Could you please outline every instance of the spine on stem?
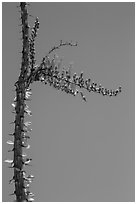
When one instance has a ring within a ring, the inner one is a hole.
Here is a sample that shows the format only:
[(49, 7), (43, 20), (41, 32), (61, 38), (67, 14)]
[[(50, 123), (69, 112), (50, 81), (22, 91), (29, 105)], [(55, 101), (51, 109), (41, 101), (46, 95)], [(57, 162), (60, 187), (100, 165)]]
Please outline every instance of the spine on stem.
[(17, 99), (16, 104), (16, 111), (15, 128), (14, 147), (14, 166), (15, 190), (16, 198), (17, 202), (21, 202), (26, 201), (27, 198), (25, 190), (25, 186), (23, 170), (23, 161), (24, 159), (22, 155), (23, 151), (23, 132), (24, 120), (25, 104), (25, 100), (24, 100), (26, 95), (25, 92), (25, 85), (29, 63), (29, 31), (28, 18), (27, 5), (25, 2), (21, 2), (20, 5), (21, 11), (22, 31), (22, 38), (23, 44), (22, 57), (21, 72), (19, 78), (16, 85), (16, 95)]
[(28, 158), (24, 159), (26, 155), (23, 151), (24, 148), (28, 149), (31, 146), (27, 144), (27, 140), (29, 137), (25, 135), (27, 131), (27, 126), (31, 124), (29, 123), (25, 123), (24, 120), (24, 115), (26, 114), (31, 115), (27, 105), (25, 103), (30, 93), (26, 87), (27, 77), (29, 69), (29, 48), (30, 50), (29, 41), (29, 28), (28, 19), (27, 4), (26, 2), (22, 2), (20, 3), (21, 15), (22, 37), (22, 45), (23, 43), (22, 55), (21, 72), (17, 82), (15, 84), (16, 90), (15, 88), (16, 94), (14, 101), (15, 103), (12, 104), (15, 110), (15, 122), (14, 120), (15, 126), (15, 130), (13, 134), (9, 134), (14, 137), (14, 142), (9, 141), (6, 143), (11, 144), (15, 145), (14, 146), (12, 150), (10, 150), (14, 152), (14, 156), (13, 161), (11, 160), (6, 160), (6, 162), (10, 163), (12, 168), (14, 169), (14, 175), (10, 182), (11, 184), (11, 182), (15, 184), (15, 191), (10, 195), (15, 195), (16, 197), (16, 201), (18, 202), (22, 202), (31, 201), (34, 199), (29, 197), (30, 196), (29, 185), (33, 176), (32, 175), (28, 176), (27, 176), (25, 171), (24, 170), (24, 165), (28, 165), (30, 163), (31, 159)]

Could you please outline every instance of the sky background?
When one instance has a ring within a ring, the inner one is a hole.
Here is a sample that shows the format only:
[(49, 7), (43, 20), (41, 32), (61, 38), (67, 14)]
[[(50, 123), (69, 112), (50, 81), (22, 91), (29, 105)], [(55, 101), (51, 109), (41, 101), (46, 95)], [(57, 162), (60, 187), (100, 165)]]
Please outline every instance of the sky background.
[[(78, 42), (78, 47), (69, 47), (63, 48), (57, 52), (58, 56), (64, 59), (63, 64), (67, 66), (73, 61), (74, 71), (79, 74), (83, 69), (85, 78), (90, 76), (93, 81), (100, 83), (105, 87), (111, 89), (115, 89), (122, 85), (122, 93), (116, 97), (108, 98), (96, 93), (83, 92), (87, 98), (87, 103), (84, 103), (79, 95), (75, 97), (38, 82), (32, 83), (32, 101), (27, 103), (32, 111), (32, 117), (28, 117), (32, 124), (31, 140), (29, 141), (30, 149), (25, 151), (32, 159), (32, 166), (26, 168), (28, 173), (36, 175), (30, 189), (35, 195), (35, 202), (57, 202), (61, 201), (78, 202), (82, 201), (97, 202), (130, 202), (135, 200), (135, 195), (134, 191), (135, 183), (134, 159), (135, 145), (134, 120), (135, 104), (135, 87), (134, 46), (135, 42), (134, 37), (135, 30), (134, 25), (134, 3), (130, 2), (89, 2), (83, 3), (65, 2), (61, 3), (57, 2), (30, 3), (28, 9), (30, 14), (39, 17), (40, 27), (36, 43), (36, 64), (39, 64), (44, 56), (52, 46), (59, 44), (60, 40)], [(8, 134), (14, 132), (14, 126), (8, 124), (14, 120), (11, 103), (15, 95), (14, 88), (14, 84), (17, 80), (20, 73), (21, 55), (22, 48), (21, 35), (21, 31), (18, 8), (19, 3), (14, 3), (4, 2), (2, 5), (2, 30), (3, 66), (2, 70), (3, 100), (3, 152), (3, 160), (13, 158), (13, 154), (7, 151), (11, 149), (5, 141), (11, 139)], [(8, 184), (9, 179), (13, 177), (13, 171), (7, 167), (8, 165), (3, 162), (3, 201), (14, 201), (14, 196), (7, 195), (14, 191), (14, 186)], [(29, 16), (31, 28), (35, 19)]]

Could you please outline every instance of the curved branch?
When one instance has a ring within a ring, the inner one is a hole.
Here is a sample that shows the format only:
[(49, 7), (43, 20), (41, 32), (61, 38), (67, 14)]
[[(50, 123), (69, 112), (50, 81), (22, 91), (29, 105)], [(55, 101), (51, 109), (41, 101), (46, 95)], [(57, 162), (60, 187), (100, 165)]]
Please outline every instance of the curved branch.
[(56, 50), (61, 48), (63, 46), (77, 46), (78, 45), (77, 41), (76, 43), (72, 43), (72, 41), (70, 42), (64, 42), (64, 44), (62, 40), (60, 40), (60, 44), (51, 48), (45, 57), (44, 56), (42, 62), (45, 61), (46, 57), (47, 59), (51, 53)]

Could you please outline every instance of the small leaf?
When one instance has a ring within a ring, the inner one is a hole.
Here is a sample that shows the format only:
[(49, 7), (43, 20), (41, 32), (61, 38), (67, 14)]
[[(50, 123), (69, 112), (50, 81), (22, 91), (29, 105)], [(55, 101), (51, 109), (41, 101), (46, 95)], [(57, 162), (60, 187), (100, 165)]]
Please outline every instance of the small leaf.
[(33, 176), (35, 175), (28, 175), (27, 178), (31, 178), (31, 179), (36, 177)]
[(10, 163), (10, 164), (13, 163), (13, 160), (10, 160), (8, 159), (3, 162)]
[(25, 165), (30, 163), (32, 160), (33, 159), (28, 159), (28, 157), (24, 163)]
[(13, 145), (14, 143), (15, 142), (9, 140), (8, 139), (7, 144), (9, 144)]
[(15, 108), (16, 106), (13, 102), (11, 105)]
[(34, 199), (32, 198), (28, 198), (29, 203), (30, 202), (34, 201)]
[(30, 192), (29, 191), (28, 195), (34, 197), (35, 196), (34, 193)]
[(29, 143), (26, 147), (26, 149), (29, 149), (30, 147)]
[(30, 184), (28, 182), (26, 185), (26, 188), (29, 188)]
[(29, 88), (27, 88), (26, 91), (31, 91), (31, 89)]
[(26, 109), (25, 108), (25, 112), (30, 116), (32, 116), (32, 112), (30, 110)]
[(26, 182), (31, 183), (32, 183), (32, 179), (28, 178), (25, 178)]
[(23, 131), (26, 132), (31, 132), (33, 130), (30, 128), (26, 127), (25, 126)]
[(28, 154), (24, 153), (23, 152), (22, 157), (26, 157), (27, 155)]
[(15, 180), (13, 179), (12, 178), (9, 182), (9, 184), (11, 184), (15, 183)]
[(24, 123), (26, 127), (27, 126), (28, 126), (32, 124), (32, 123), (28, 121)]
[(17, 97), (15, 96), (13, 101), (16, 102)]
[(32, 94), (32, 92), (28, 91), (26, 91), (26, 93), (25, 97), (28, 99)]

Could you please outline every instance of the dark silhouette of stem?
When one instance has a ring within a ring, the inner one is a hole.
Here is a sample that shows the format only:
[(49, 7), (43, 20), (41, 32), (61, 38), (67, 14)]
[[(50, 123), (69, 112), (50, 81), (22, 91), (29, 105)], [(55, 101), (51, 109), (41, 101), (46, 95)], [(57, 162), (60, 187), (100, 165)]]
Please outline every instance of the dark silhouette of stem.
[(15, 188), (16, 202), (21, 202), (26, 201), (27, 197), (25, 191), (25, 187), (23, 171), (23, 160), (24, 160), (22, 156), (23, 150), (22, 152), (23, 144), (23, 132), (24, 120), (25, 96), (25, 89), (27, 74), (29, 63), (29, 31), (28, 18), (27, 5), (25, 2), (21, 2), (20, 5), (21, 11), (22, 31), (22, 36), (23, 46), (22, 55), (21, 72), (18, 80), (15, 85), (16, 87), (16, 106), (15, 110), (16, 112), (15, 123), (15, 127), (14, 146), (14, 172)]

